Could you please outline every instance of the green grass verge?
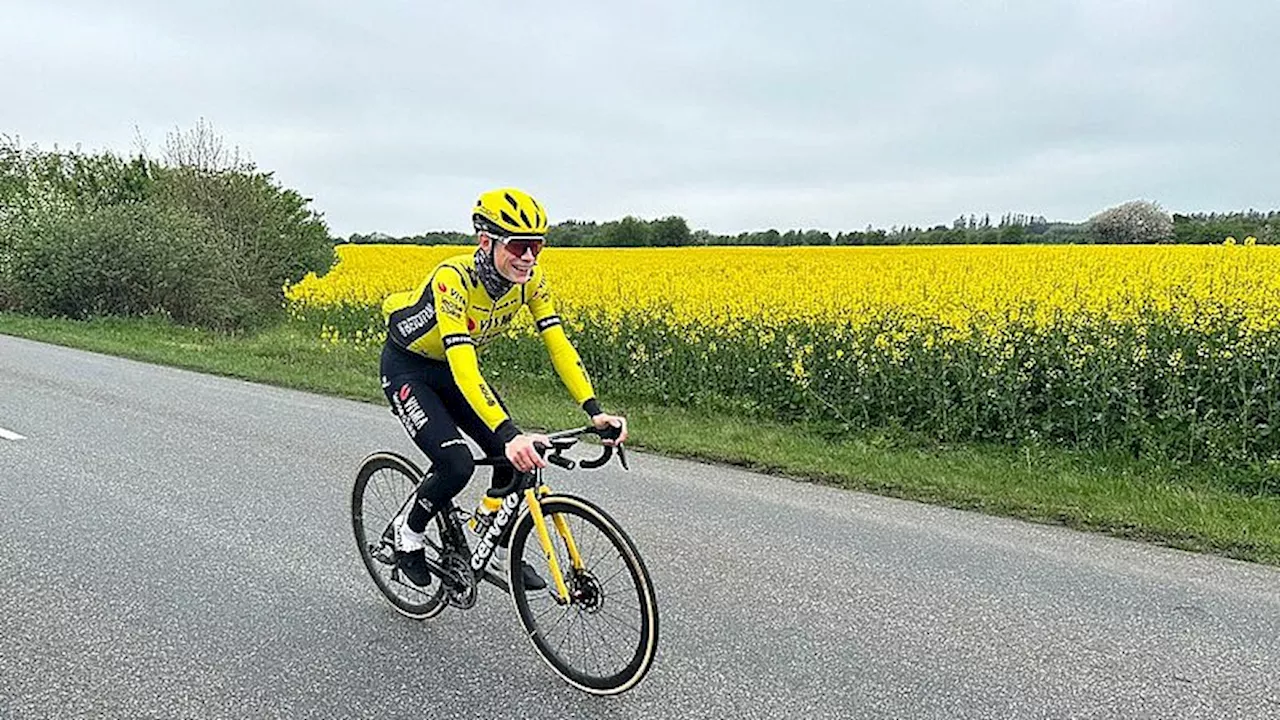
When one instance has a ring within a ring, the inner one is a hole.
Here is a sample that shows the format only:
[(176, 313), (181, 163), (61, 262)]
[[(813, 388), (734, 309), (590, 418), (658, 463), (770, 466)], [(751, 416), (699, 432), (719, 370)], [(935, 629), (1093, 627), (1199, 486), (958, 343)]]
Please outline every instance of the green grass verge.
[[(1280, 496), (1248, 490), (1262, 482), (1248, 471), (1162, 466), (1094, 453), (1075, 453), (1055, 449), (968, 445), (940, 446), (887, 433), (831, 439), (830, 429), (781, 424), (668, 407), (602, 392), (606, 407), (629, 415), (634, 446), (669, 455), (722, 462), (847, 488), (1087, 530), (1280, 566)], [(285, 324), (249, 335), (231, 336), (178, 327), (156, 320), (103, 319), (83, 322), (33, 318), (0, 313), (0, 333), (189, 369), (377, 403), (384, 402), (377, 380), (377, 352), (341, 346), (322, 351), (309, 330)], [(530, 428), (570, 427), (583, 419), (548, 367), (546, 376), (512, 382), (502, 377), (490, 377), (522, 424)]]

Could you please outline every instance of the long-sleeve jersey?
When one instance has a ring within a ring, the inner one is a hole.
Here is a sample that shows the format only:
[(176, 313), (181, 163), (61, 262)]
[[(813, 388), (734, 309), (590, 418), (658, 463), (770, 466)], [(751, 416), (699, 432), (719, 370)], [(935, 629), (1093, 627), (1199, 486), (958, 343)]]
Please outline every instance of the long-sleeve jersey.
[(579, 355), (567, 338), (555, 309), (545, 273), (536, 265), (528, 282), (514, 285), (500, 298), (492, 299), (476, 275), (474, 255), (459, 255), (445, 260), (438, 265), (424, 283), (414, 290), (390, 295), (382, 305), (388, 324), (387, 341), (399, 347), (435, 360), (447, 361), (456, 384), (479, 417), (506, 442), (520, 432), (498, 402), (479, 370), (477, 349), (504, 332), (521, 308), (527, 306), (559, 376), (575, 401), (589, 413), (600, 412), (594, 391)]

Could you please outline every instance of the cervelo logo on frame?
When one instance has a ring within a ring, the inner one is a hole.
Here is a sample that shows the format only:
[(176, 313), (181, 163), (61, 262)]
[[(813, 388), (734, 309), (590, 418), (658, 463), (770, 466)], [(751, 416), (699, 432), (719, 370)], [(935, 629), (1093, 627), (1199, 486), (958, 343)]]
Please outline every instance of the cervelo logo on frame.
[(521, 500), (518, 492), (513, 492), (504, 498), (503, 502), (496, 514), (493, 523), (478, 544), (471, 558), (471, 567), (477, 571), (481, 570), (493, 552), (497, 542), (505, 527), (512, 517)]

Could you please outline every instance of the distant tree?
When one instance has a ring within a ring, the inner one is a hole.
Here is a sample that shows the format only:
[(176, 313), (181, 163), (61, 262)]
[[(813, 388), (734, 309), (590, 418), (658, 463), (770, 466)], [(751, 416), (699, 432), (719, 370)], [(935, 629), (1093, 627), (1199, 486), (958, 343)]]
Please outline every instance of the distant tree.
[(633, 247), (638, 246), (648, 246), (652, 244), (651, 232), (648, 224), (633, 216), (628, 215), (621, 220), (607, 228), (605, 235), (608, 245)]
[(830, 234), (824, 231), (814, 230), (808, 230), (803, 233), (802, 244), (808, 246), (824, 246), (832, 244), (832, 238)]
[(1174, 226), (1172, 217), (1154, 202), (1142, 200), (1134, 200), (1106, 210), (1091, 218), (1089, 224), (1094, 235), (1103, 243), (1142, 244), (1165, 243), (1174, 240)]
[(681, 216), (671, 216), (655, 221), (651, 225), (652, 244), (656, 246), (683, 246), (691, 244), (691, 233), (686, 221)]

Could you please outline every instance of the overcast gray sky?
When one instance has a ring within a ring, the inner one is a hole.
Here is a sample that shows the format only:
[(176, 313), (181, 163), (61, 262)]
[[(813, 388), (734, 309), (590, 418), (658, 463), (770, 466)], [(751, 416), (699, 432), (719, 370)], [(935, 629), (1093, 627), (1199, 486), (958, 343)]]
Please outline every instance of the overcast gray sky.
[(1280, 208), (1280, 3), (1270, 0), (891, 0), (875, 1), (648, 0), (631, 2), (237, 0), (224, 2), (155, 0), (0, 0), (0, 131), (30, 143), (132, 152), (138, 130), (155, 151), (174, 128), (191, 128), (201, 118), (285, 184), (312, 198), (336, 235), (379, 230), (396, 235), (469, 227), (468, 209), (480, 191), (497, 184), (522, 186), (544, 202), (553, 220), (683, 215), (694, 227), (723, 233), (775, 228), (845, 229), (948, 223), (960, 214), (1022, 212), (1075, 221), (1127, 199), (1149, 198), (1174, 211)]

